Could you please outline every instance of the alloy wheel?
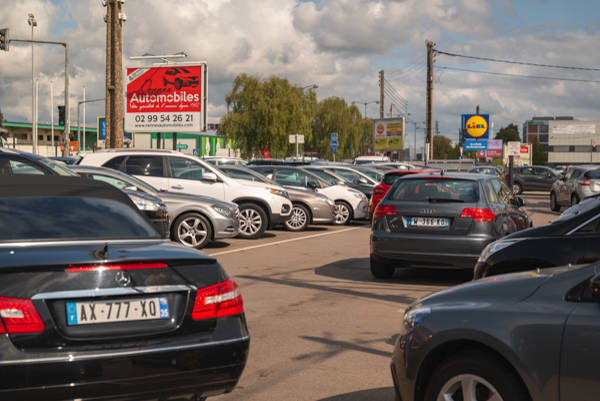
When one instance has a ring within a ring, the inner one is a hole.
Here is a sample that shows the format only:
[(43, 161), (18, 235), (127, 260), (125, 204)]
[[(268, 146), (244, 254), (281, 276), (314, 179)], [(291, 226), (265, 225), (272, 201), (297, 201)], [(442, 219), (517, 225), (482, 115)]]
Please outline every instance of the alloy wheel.
[(292, 230), (301, 230), (306, 225), (308, 221), (308, 217), (304, 208), (295, 205), (292, 210), (291, 216), (285, 223), (288, 228)]
[(197, 217), (189, 217), (191, 218), (184, 219), (179, 225), (177, 229), (177, 235), (180, 243), (187, 246), (196, 248), (205, 240), (208, 234), (207, 229), (202, 221)]
[(499, 392), (486, 380), (476, 375), (470, 374), (460, 374), (449, 379), (443, 386), (436, 398), (437, 401), (504, 401)]
[(349, 219), (350, 215), (350, 211), (348, 207), (345, 203), (341, 202), (336, 202), (335, 211), (334, 210), (335, 223), (341, 225), (345, 224)]
[(245, 234), (250, 235), (256, 234), (260, 230), (263, 223), (262, 218), (256, 210), (248, 208), (240, 211), (240, 221), (239, 230)]

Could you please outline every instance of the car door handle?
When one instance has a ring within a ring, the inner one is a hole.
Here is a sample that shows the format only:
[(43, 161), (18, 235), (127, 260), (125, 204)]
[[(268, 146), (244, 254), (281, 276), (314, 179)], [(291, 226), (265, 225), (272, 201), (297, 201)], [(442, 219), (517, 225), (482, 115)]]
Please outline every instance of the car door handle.
[(171, 188), (177, 190), (182, 190), (185, 188), (181, 185), (174, 185), (176, 186), (172, 186)]

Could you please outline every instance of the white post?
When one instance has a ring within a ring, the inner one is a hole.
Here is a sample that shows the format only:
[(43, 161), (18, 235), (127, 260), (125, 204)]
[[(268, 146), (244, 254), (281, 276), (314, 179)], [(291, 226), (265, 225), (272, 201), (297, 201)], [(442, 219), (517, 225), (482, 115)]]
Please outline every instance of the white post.
[(82, 142), (83, 146), (79, 147), (85, 151), (85, 142), (86, 130), (85, 132), (86, 124), (86, 106), (85, 102), (86, 100), (85, 91), (86, 89), (84, 85), (83, 90), (83, 102), (84, 100), (83, 107), (83, 137)]
[(296, 132), (295, 136), (296, 148), (296, 159), (298, 159), (299, 155), (299, 148), (298, 139), (298, 135)]
[(35, 80), (34, 109), (33, 117), (34, 115), (33, 128), (33, 133), (34, 137), (33, 146), (33, 152), (34, 154), (38, 154), (38, 94), (39, 82), (37, 78)]
[(53, 99), (53, 82), (51, 79), (50, 84), (50, 106), (51, 126), (51, 146), (54, 151), (55, 155), (53, 156), (57, 156), (57, 153), (54, 142), (54, 115), (53, 106), (54, 108)]

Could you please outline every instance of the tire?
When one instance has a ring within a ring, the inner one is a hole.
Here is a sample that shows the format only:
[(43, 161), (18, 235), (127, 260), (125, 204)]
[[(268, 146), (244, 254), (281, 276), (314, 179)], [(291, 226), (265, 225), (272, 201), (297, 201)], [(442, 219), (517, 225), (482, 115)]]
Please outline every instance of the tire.
[(519, 182), (514, 182), (512, 188), (515, 195), (521, 194), (523, 191), (523, 189), (522, 184), (518, 183)]
[(455, 355), (443, 361), (434, 372), (426, 386), (424, 401), (435, 401), (448, 399), (463, 400), (468, 398), (461, 398), (463, 385), (465, 385), (472, 389), (470, 400), (477, 401), (491, 399), (494, 394), (498, 395), (497, 400), (510, 401), (529, 401), (530, 397), (516, 374), (505, 362), (494, 356), (485, 352), (475, 351), (467, 351)]
[(560, 207), (561, 208), (557, 201), (556, 196), (557, 195), (553, 192), (551, 192), (550, 197), (550, 209), (555, 212), (556, 212), (560, 211)]
[(580, 200), (577, 194), (575, 193), (574, 192), (571, 196), (571, 206), (573, 206), (579, 203), (580, 201)]
[(292, 212), (289, 219), (285, 221), (285, 226), (287, 230), (297, 232), (305, 230), (308, 226), (310, 222), (310, 214), (307, 208), (300, 204), (293, 204)]
[(384, 279), (388, 279), (394, 276), (395, 268), (388, 262), (384, 262), (375, 258), (371, 255), (370, 258), (370, 269), (372, 274), (375, 278)]
[(193, 213), (186, 213), (176, 219), (173, 225), (172, 236), (173, 240), (187, 247), (198, 249), (204, 248), (212, 239), (212, 228), (210, 222), (202, 214), (191, 212)]
[(239, 206), (240, 213), (239, 226), (239, 237), (247, 239), (254, 239), (262, 237), (268, 225), (268, 220), (265, 211), (258, 205), (251, 203), (245, 203), (240, 205)]
[(183, 85), (183, 81), (180, 79), (176, 79), (174, 83), (174, 87), (178, 90), (180, 90), (181, 89)]
[(349, 223), (353, 215), (352, 208), (346, 201), (338, 200), (334, 202), (336, 206), (334, 214), (334, 219), (335, 217), (334, 224), (337, 225), (344, 225)]

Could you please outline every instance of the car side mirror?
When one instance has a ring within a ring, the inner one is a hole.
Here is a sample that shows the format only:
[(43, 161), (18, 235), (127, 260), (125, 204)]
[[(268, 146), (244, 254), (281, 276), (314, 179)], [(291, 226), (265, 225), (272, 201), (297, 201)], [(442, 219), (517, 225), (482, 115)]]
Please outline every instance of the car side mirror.
[(364, 177), (360, 177), (358, 181), (361, 184), (366, 185), (370, 183), (364, 178)]
[(202, 175), (202, 180), (204, 181), (215, 182), (219, 179), (218, 178), (216, 174), (211, 172), (207, 172)]
[(590, 283), (590, 287), (592, 296), (596, 298), (600, 298), (600, 274), (597, 274), (591, 278)]
[(307, 185), (308, 187), (314, 191), (316, 191), (319, 187), (318, 183), (317, 183), (313, 181), (309, 181)]
[(127, 186), (123, 188), (125, 190), (132, 191), (136, 191), (139, 189), (136, 186), (130, 185), (128, 186)]

